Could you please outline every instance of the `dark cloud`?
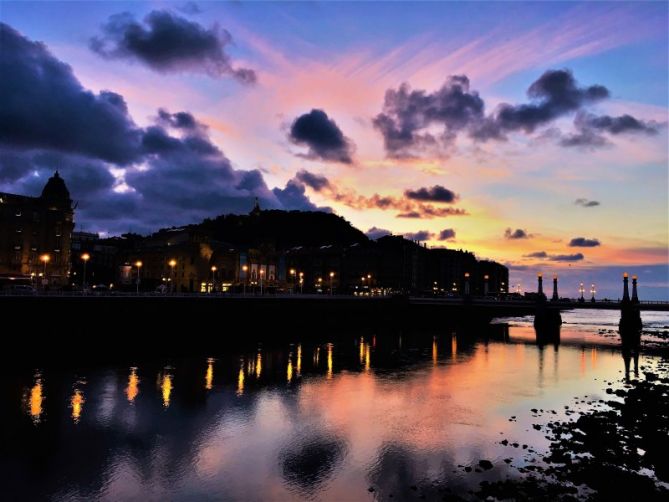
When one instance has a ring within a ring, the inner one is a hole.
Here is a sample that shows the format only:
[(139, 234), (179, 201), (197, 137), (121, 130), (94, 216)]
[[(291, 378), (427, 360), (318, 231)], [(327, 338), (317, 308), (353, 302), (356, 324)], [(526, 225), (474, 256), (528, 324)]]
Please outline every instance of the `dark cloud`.
[(284, 189), (276, 188), (272, 189), (273, 193), (281, 204), (282, 207), (287, 208), (306, 211), (314, 211), (333, 212), (331, 207), (319, 207), (309, 200), (305, 193), (305, 185), (291, 178), (287, 183)]
[(397, 217), (402, 218), (420, 218), (429, 219), (437, 217), (464, 216), (469, 214), (465, 209), (448, 207), (437, 207), (427, 204), (418, 204), (415, 209), (407, 211), (397, 214)]
[(404, 238), (414, 241), (426, 241), (432, 238), (434, 234), (426, 230), (421, 230), (423, 231), (419, 231), (412, 233), (407, 233), (403, 234)]
[(459, 208), (435, 206), (424, 201), (444, 202), (457, 200), (458, 196), (443, 187), (437, 185), (429, 189), (425, 188), (413, 191), (407, 190), (404, 198), (374, 194), (370, 196), (361, 195), (350, 189), (342, 189), (323, 175), (316, 174), (302, 169), (296, 175), (294, 179), (298, 182), (331, 199), (352, 208), (362, 210), (367, 209), (394, 210), (399, 211), (396, 217), (409, 218), (430, 218), (468, 215), (467, 210)]
[(420, 201), (435, 202), (452, 203), (458, 200), (458, 195), (443, 186), (437, 185), (429, 188), (422, 188), (415, 190), (407, 190), (403, 193), (407, 198)]
[[(383, 135), (386, 152), (391, 157), (399, 158), (412, 156), (425, 147), (449, 147), (454, 140), (458, 132), (483, 119), (484, 103), (476, 91), (470, 93), (469, 80), (466, 76), (451, 76), (441, 88), (433, 93), (428, 93), (423, 90), (411, 90), (408, 84), (402, 84), (397, 90), (391, 89), (386, 91), (382, 113), (374, 117), (373, 124)], [(427, 130), (432, 126), (442, 127), (442, 133), (437, 137)]]
[(550, 261), (565, 262), (569, 262), (580, 261), (584, 259), (584, 255), (581, 253), (577, 253), (575, 254), (569, 254), (549, 255), (548, 258)]
[(205, 125), (197, 121), (191, 113), (187, 112), (182, 112), (170, 113), (161, 107), (158, 112), (158, 118), (160, 122), (166, 126), (178, 129), (193, 130), (202, 129), (206, 129)]
[[(451, 147), (460, 133), (465, 131), (474, 141), (505, 140), (508, 134), (514, 132), (532, 134), (540, 127), (547, 126), (560, 117), (576, 113), (577, 133), (563, 137), (559, 132), (553, 134), (563, 146), (579, 146), (591, 148), (609, 144), (602, 132), (614, 135), (632, 132), (654, 134), (660, 126), (654, 122), (646, 122), (628, 115), (616, 117), (590, 115), (585, 111), (587, 107), (609, 97), (609, 90), (601, 85), (581, 86), (568, 69), (546, 71), (526, 90), (530, 102), (518, 104), (503, 103), (486, 116), (484, 102), (477, 92), (471, 90), (467, 76), (451, 76), (441, 89), (432, 93), (422, 90), (412, 90), (408, 84), (403, 84), (397, 89), (387, 89), (382, 112), (373, 119), (374, 126), (382, 134), (387, 155), (394, 158), (414, 157), (427, 152), (442, 155)], [(434, 132), (435, 126), (439, 132)]]
[(551, 261), (564, 262), (568, 262), (579, 261), (584, 259), (584, 255), (582, 253), (570, 254), (557, 254), (555, 255), (546, 253), (545, 251), (536, 251), (522, 256), (526, 258), (545, 259)]
[(391, 235), (392, 233), (391, 231), (374, 226), (367, 230), (368, 231), (364, 234), (370, 239), (375, 240), (387, 235)]
[(637, 119), (627, 114), (617, 117), (613, 117), (605, 115), (601, 116), (597, 116), (587, 113), (579, 113), (576, 118), (581, 126), (615, 135), (627, 132), (638, 132), (652, 135), (657, 134), (659, 125), (654, 122), (648, 122)]
[(517, 131), (532, 133), (535, 129), (548, 123), (566, 114), (577, 111), (585, 105), (593, 103), (609, 97), (609, 90), (600, 84), (581, 88), (569, 70), (548, 70), (528, 88), (527, 94), (532, 103), (517, 105), (504, 104), (500, 105), (493, 116), (487, 118), (481, 126), (471, 133), (474, 138), (481, 140), (502, 138), (506, 132)]
[(311, 159), (318, 159), (326, 161), (338, 162), (350, 164), (352, 159), (353, 144), (343, 133), (336, 123), (323, 110), (312, 109), (309, 113), (303, 114), (292, 123), (289, 133), (289, 140), (295, 144), (308, 147), (308, 153), (304, 156)]
[(234, 68), (225, 47), (233, 41), (231, 35), (217, 25), (207, 29), (199, 24), (164, 10), (157, 10), (149, 13), (144, 19), (143, 23), (136, 21), (130, 13), (112, 15), (102, 27), (102, 36), (91, 38), (90, 43), (91, 49), (106, 58), (136, 60), (159, 72), (173, 72), (184, 71), (205, 73), (212, 77), (231, 76), (244, 83), (255, 83), (256, 75), (253, 70), (245, 68)]
[(0, 144), (26, 148), (51, 149), (67, 153), (83, 154), (124, 165), (137, 160), (140, 155), (141, 130), (135, 125), (128, 113), (123, 96), (107, 91), (96, 94), (84, 89), (74, 75), (71, 68), (54, 57), (43, 44), (28, 40), (8, 25), (0, 23), (0, 107)]
[[(251, 210), (256, 196), (264, 208), (330, 210), (316, 207), (306, 196), (304, 183), (291, 179), (284, 188), (269, 189), (260, 170), (235, 170), (228, 158), (209, 138), (206, 127), (187, 111), (174, 113), (160, 108), (154, 125), (144, 128), (135, 126), (120, 95), (108, 91), (96, 95), (84, 89), (68, 66), (54, 58), (43, 45), (30, 41), (8, 26), (0, 23), (0, 62), (3, 78), (0, 82), (0, 190), (29, 195), (39, 194), (44, 184), (56, 168), (60, 171), (77, 203), (77, 225), (92, 231), (126, 232), (130, 230), (145, 233), (169, 225), (182, 225), (227, 212), (243, 213)], [(178, 137), (170, 135), (170, 131), (178, 132)]]
[(451, 240), (455, 239), (456, 235), (456, 233), (454, 229), (450, 228), (442, 230), (439, 234), (438, 239), (441, 241), (447, 240)]
[(592, 207), (599, 206), (600, 202), (595, 200), (591, 200), (583, 198), (579, 198), (574, 201), (574, 204), (579, 206), (586, 207)]
[(543, 259), (548, 258), (548, 254), (544, 251), (536, 251), (538, 252), (534, 252), (524, 255), (523, 256), (523, 257), (528, 258), (536, 258)]
[(300, 181), (314, 190), (318, 192), (324, 189), (329, 188), (332, 186), (329, 181), (325, 176), (319, 175), (305, 170), (301, 170), (296, 174), (296, 178)]
[(595, 148), (607, 145), (610, 142), (601, 134), (606, 133), (612, 135), (617, 135), (625, 133), (635, 133), (649, 135), (656, 135), (661, 124), (651, 121), (647, 122), (636, 118), (627, 114), (620, 116), (614, 117), (606, 115), (598, 116), (581, 111), (575, 116), (574, 123), (577, 132), (566, 136), (560, 140), (560, 144), (564, 146), (573, 147)]
[(593, 238), (594, 239), (589, 239), (582, 237), (577, 237), (572, 239), (569, 243), (569, 247), (596, 247), (601, 245), (600, 240)]
[(518, 228), (514, 230), (508, 227), (505, 231), (504, 236), (507, 239), (526, 239), (531, 237), (531, 235), (523, 229)]

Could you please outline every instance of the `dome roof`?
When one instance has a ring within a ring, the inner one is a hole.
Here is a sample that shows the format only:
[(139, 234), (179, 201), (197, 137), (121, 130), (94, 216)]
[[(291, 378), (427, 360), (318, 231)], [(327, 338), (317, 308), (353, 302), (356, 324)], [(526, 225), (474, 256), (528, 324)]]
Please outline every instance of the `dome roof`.
[(48, 181), (44, 187), (40, 198), (53, 202), (71, 204), (70, 194), (63, 179), (62, 179), (59, 174), (57, 170), (52, 177)]

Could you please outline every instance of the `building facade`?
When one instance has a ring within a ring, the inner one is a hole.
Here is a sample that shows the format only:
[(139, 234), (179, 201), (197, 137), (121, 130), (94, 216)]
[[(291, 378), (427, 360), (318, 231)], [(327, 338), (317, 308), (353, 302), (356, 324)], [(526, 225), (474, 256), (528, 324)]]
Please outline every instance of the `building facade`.
[(64, 181), (57, 172), (48, 180), (40, 196), (34, 197), (4, 193), (0, 193), (0, 274), (32, 277), (36, 285), (47, 287), (68, 285), (71, 259), (71, 238), (74, 225), (74, 211), (69, 192)]

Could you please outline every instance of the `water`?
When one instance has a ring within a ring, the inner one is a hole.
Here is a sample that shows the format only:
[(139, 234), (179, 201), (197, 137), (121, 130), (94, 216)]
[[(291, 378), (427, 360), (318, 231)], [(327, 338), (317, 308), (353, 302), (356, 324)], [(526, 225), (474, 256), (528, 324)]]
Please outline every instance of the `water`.
[[(431, 498), (446, 487), (465, 496), (482, 481), (518, 475), (503, 459), (518, 467), (533, 461), (531, 450), (543, 451), (547, 445), (543, 433), (531, 427), (543, 419), (531, 416), (530, 408), (556, 411), (547, 418), (565, 417), (565, 406), (578, 407), (578, 401), (611, 398), (603, 392), (606, 381), (619, 378), (624, 367), (616, 338), (600, 332), (616, 328), (618, 312), (575, 312), (565, 314), (559, 342), (537, 345), (532, 323), (520, 318), (478, 330), (447, 330), (430, 334), (388, 333), (342, 336), (317, 341), (297, 340), (292, 344), (262, 345), (194, 358), (154, 358), (113, 365), (71, 363), (27, 370), (6, 369), (0, 377), (2, 432), (0, 468), (4, 497), (11, 499), (102, 500), (319, 500), (414, 499), (421, 494)], [(463, 471), (483, 459), (493, 461), (494, 469), (480, 473)], [(647, 317), (659, 329), (669, 324), (667, 313)], [(501, 439), (520, 442), (518, 449), (500, 444)], [(641, 366), (653, 356), (643, 355)]]

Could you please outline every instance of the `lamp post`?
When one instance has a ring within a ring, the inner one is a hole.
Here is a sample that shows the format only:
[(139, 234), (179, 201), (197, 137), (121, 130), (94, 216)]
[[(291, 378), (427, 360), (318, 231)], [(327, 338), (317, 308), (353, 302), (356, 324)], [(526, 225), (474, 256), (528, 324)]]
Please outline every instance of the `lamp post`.
[(470, 286), (469, 279), (470, 275), (467, 271), (464, 275), (465, 281), (464, 290), (464, 294), (465, 296), (469, 296), (470, 294)]
[(579, 286), (579, 290), (580, 296), (578, 301), (580, 302), (578, 303), (582, 303), (585, 301), (584, 298), (584, 293), (585, 291), (584, 284), (582, 281)]
[(135, 265), (137, 268), (137, 274), (136, 289), (136, 293), (139, 294), (140, 274), (141, 266), (142, 268), (143, 264), (142, 261), (138, 261), (140, 260), (136, 261)]
[(212, 292), (215, 292), (216, 288), (215, 279), (216, 281), (215, 275), (217, 268), (214, 264), (211, 268), (212, 276)]
[(45, 287), (48, 282), (47, 271), (47, 265), (50, 260), (50, 255), (48, 254), (44, 254), (40, 256), (40, 259), (44, 264), (43, 278), (42, 282)]
[(331, 271), (329, 274), (330, 282), (330, 294), (332, 297), (333, 293), (333, 280), (335, 273)]
[(304, 274), (303, 272), (299, 272), (299, 278), (300, 290), (300, 294), (304, 293), (303, 292)]
[(86, 274), (87, 262), (88, 262), (90, 258), (90, 254), (86, 253), (81, 254), (81, 258), (83, 262), (83, 272), (82, 285), (82, 289), (85, 295), (86, 289)]
[(291, 268), (289, 272), (290, 272), (291, 278), (292, 287), (291, 288), (291, 292), (293, 291), (296, 285), (296, 270), (293, 268)]
[(489, 275), (487, 274), (485, 275), (484, 276), (484, 296), (486, 297), (488, 296), (489, 288)]
[(176, 275), (175, 277), (175, 269), (177, 262), (175, 259), (171, 259), (168, 263), (170, 267), (170, 277), (171, 281), (170, 288), (170, 292), (172, 293), (174, 292)]
[(260, 279), (260, 291), (261, 297), (263, 294), (263, 282), (264, 270), (261, 266), (259, 273)]
[(243, 290), (243, 294), (245, 297), (246, 291), (246, 284), (247, 278), (248, 266), (247, 265), (243, 265), (242, 267), (242, 271), (244, 272)]
[(591, 291), (590, 289), (591, 295), (591, 302), (594, 303), (595, 303), (595, 296), (596, 290), (594, 282), (591, 286)]

